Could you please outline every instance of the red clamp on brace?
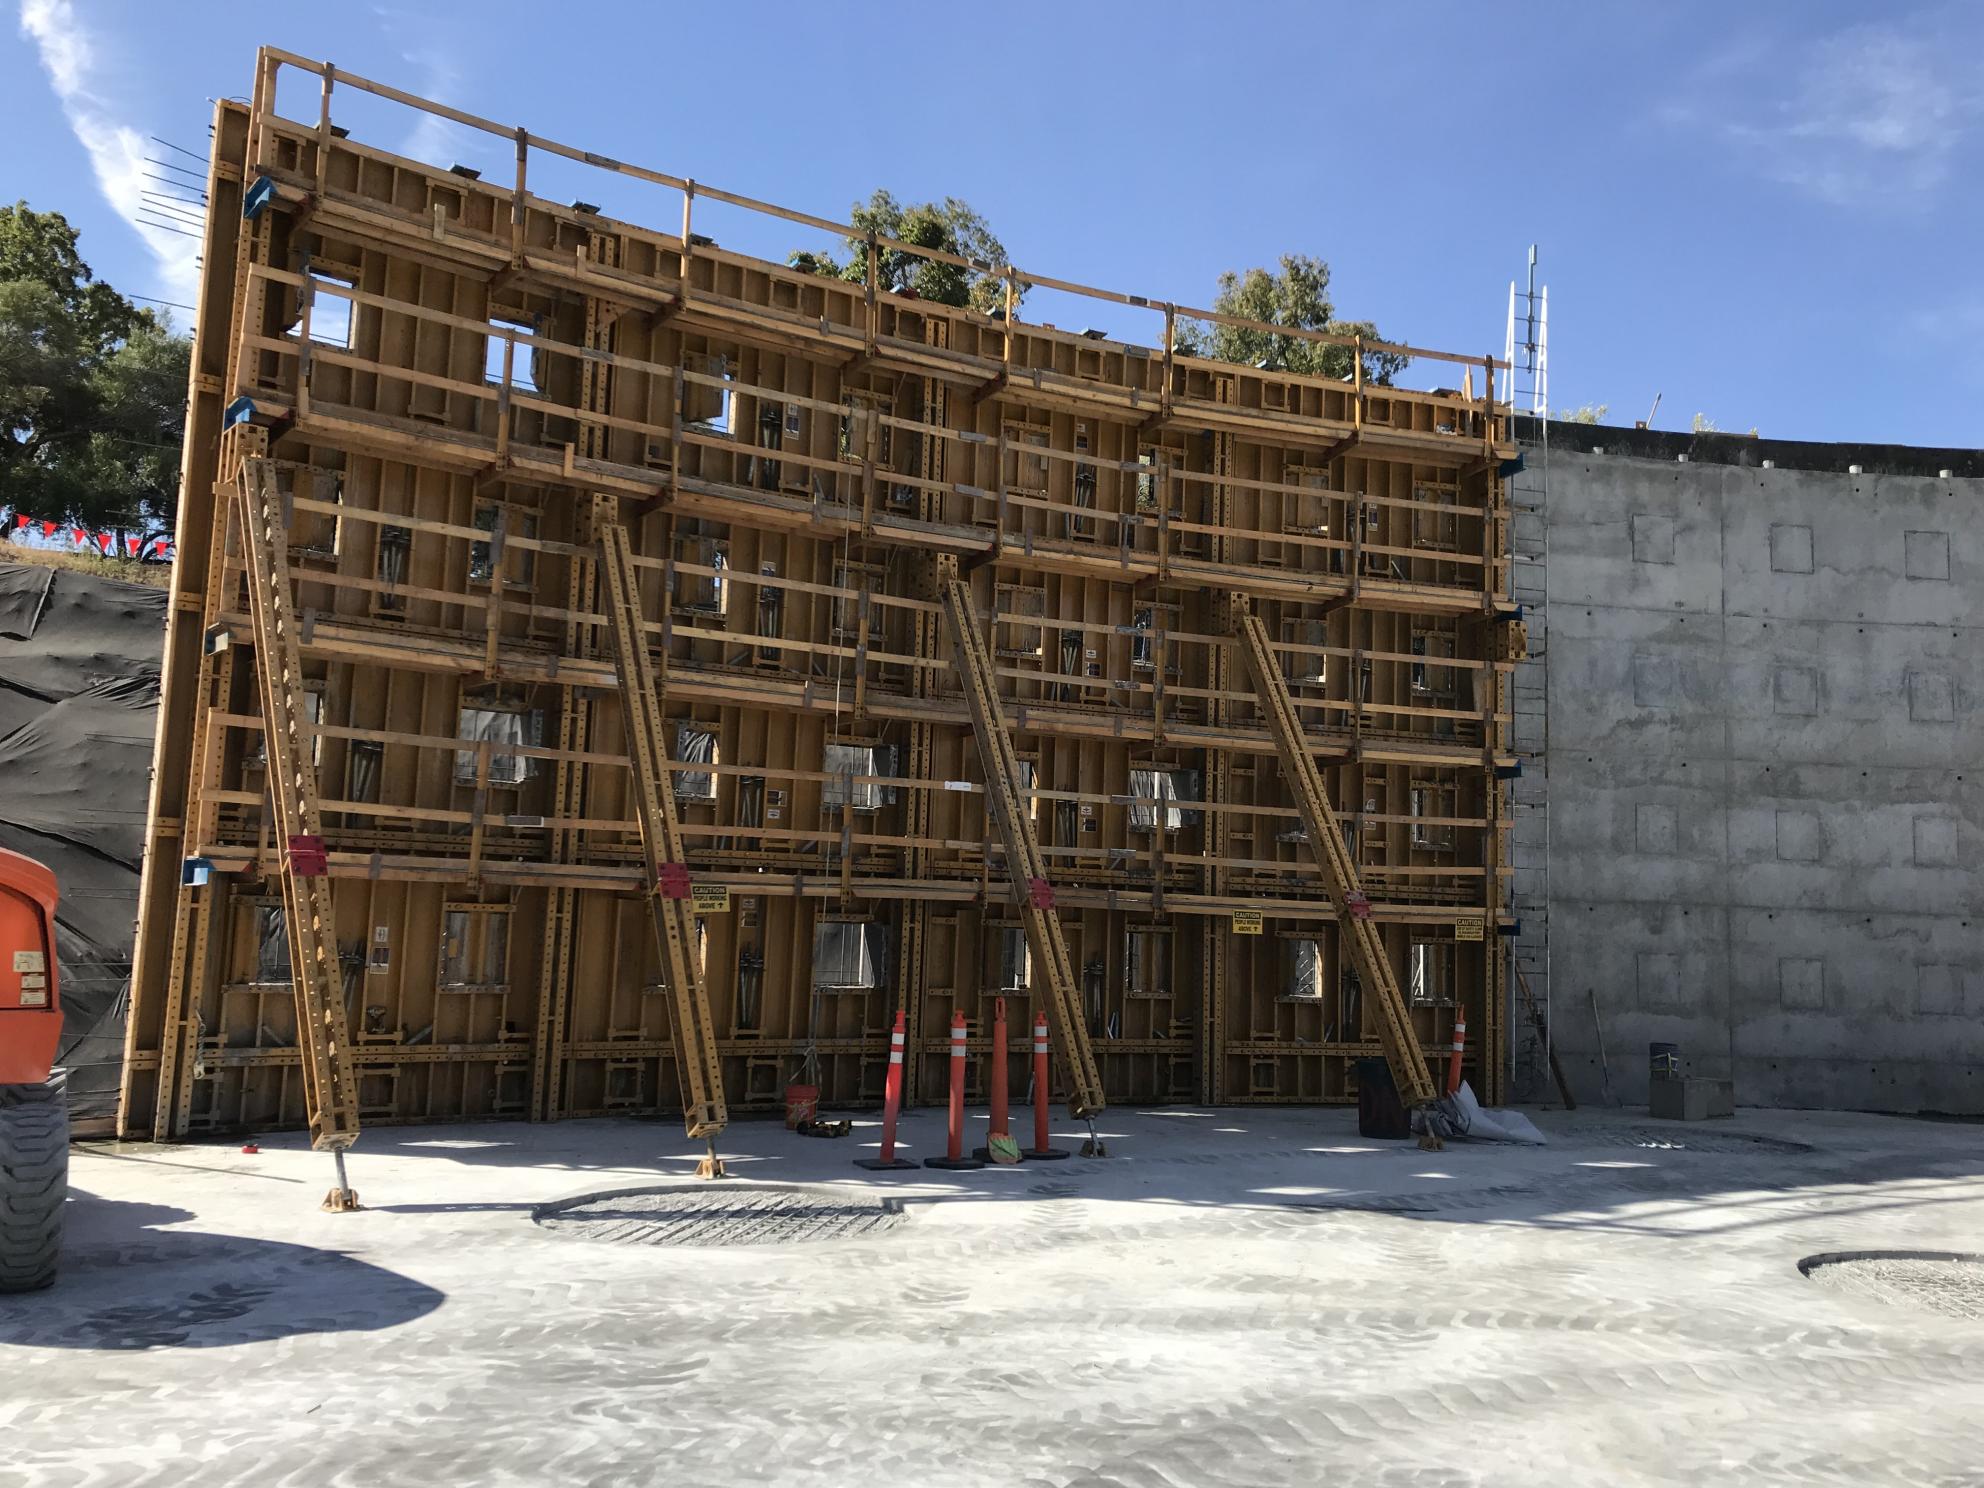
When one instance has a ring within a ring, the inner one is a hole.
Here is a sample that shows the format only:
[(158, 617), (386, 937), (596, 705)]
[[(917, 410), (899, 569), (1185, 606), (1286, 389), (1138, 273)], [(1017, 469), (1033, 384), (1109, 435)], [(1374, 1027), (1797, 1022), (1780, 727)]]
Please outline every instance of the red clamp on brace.
[(656, 891), (661, 897), (680, 900), (690, 897), (691, 888), (689, 871), (686, 864), (678, 862), (668, 862), (660, 865), (657, 877)]
[(286, 845), (286, 868), (294, 877), (307, 878), (326, 876), (328, 869), (327, 850), (324, 840), (320, 836), (298, 834), (288, 837)]
[(1029, 895), (1031, 904), (1034, 908), (1042, 910), (1053, 910), (1055, 903), (1054, 889), (1050, 882), (1043, 878), (1034, 877), (1029, 881)]
[(1371, 905), (1367, 896), (1360, 891), (1345, 895), (1344, 905), (1352, 919), (1367, 920), (1371, 918)]

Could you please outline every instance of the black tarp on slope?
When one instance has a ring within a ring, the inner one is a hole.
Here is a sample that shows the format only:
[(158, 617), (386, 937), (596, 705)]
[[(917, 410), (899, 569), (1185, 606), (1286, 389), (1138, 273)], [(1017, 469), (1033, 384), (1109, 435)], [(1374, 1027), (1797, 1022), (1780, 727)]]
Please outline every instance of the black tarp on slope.
[(60, 888), (56, 947), (66, 1021), (58, 1061), (69, 1068), (72, 1111), (79, 1119), (113, 1116), (118, 1092), (166, 608), (167, 591), (55, 568), (0, 564), (0, 845), (40, 860), (56, 871)]

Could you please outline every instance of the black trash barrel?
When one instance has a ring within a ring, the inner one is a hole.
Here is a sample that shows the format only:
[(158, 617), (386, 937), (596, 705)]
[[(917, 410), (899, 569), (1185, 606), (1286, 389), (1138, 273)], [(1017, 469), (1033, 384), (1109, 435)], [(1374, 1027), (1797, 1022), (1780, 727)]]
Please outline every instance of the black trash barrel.
[(1412, 1135), (1409, 1116), (1399, 1096), (1387, 1060), (1367, 1056), (1356, 1061), (1358, 1080), (1359, 1134), (1364, 1137), (1379, 1139), (1406, 1139)]

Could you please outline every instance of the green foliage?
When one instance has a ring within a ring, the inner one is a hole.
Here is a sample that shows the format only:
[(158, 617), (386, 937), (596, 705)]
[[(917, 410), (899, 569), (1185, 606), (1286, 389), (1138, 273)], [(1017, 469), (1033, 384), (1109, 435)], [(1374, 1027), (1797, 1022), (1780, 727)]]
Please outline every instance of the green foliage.
[(982, 216), (959, 198), (913, 204), (900, 203), (886, 189), (877, 189), (866, 203), (855, 203), (849, 220), (861, 233), (845, 240), (849, 256), (844, 263), (825, 253), (795, 252), (788, 263), (807, 272), (864, 283), (869, 271), (867, 233), (973, 260), (988, 267), (976, 270), (934, 261), (899, 248), (878, 247), (876, 267), (877, 285), (887, 293), (910, 293), (942, 304), (988, 311), (1004, 305), (1004, 282), (997, 271), (1010, 264), (1005, 250)]
[(1609, 405), (1601, 404), (1596, 405), (1586, 404), (1573, 409), (1559, 409), (1554, 417), (1559, 421), (1590, 425), (1602, 424), (1609, 411)]
[[(1337, 320), (1328, 292), (1331, 271), (1327, 262), (1304, 255), (1283, 255), (1279, 273), (1260, 267), (1222, 274), (1213, 307), (1219, 313), (1276, 325), (1381, 340), (1374, 323)], [(1262, 368), (1348, 380), (1354, 376), (1355, 353), (1351, 347), (1324, 344), (1298, 337), (1228, 326), (1215, 322), (1184, 322), (1178, 326), (1175, 345), (1181, 351)], [(1364, 352), (1364, 377), (1373, 384), (1388, 385), (1409, 359), (1394, 352)]]
[(59, 213), (37, 213), (20, 202), (0, 210), (0, 505), (40, 517), (87, 525), (168, 526), (176, 505), (190, 345), (163, 321), (96, 280), (76, 250), (76, 232)]

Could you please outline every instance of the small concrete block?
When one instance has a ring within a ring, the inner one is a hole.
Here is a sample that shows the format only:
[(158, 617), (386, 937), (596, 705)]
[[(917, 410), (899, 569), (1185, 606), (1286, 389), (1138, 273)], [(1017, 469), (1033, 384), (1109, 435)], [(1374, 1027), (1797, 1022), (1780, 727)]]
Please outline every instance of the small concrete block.
[(1678, 1006), (1681, 1001), (1679, 956), (1673, 953), (1641, 951), (1637, 956), (1637, 987), (1639, 1002), (1643, 1008), (1670, 1008)]
[(1909, 580), (1948, 581), (1950, 577), (1950, 556), (1949, 533), (1937, 530), (1913, 530), (1905, 532), (1905, 575)]
[(1958, 824), (1955, 817), (1937, 814), (1925, 814), (1916, 816), (1913, 825), (1913, 862), (1919, 866), (1954, 867), (1958, 862)]
[(1733, 1081), (1691, 1077), (1653, 1079), (1649, 1081), (1649, 1115), (1660, 1119), (1690, 1121), (1734, 1116)]
[(1812, 531), (1811, 527), (1801, 524), (1772, 524), (1769, 536), (1771, 568), (1776, 572), (1809, 574), (1814, 570)]
[(1675, 562), (1675, 534), (1674, 519), (1668, 516), (1637, 512), (1631, 519), (1631, 543), (1633, 561), (1640, 563), (1671, 565)]
[(1785, 1009), (1806, 1010), (1822, 1010), (1825, 1004), (1825, 962), (1820, 958), (1784, 957), (1778, 960), (1780, 1003)]
[(1911, 671), (1908, 675), (1909, 715), (1912, 721), (1954, 722), (1954, 689), (1952, 679), (1944, 674), (1926, 671)]
[(1798, 810), (1779, 810), (1776, 814), (1776, 855), (1780, 860), (1796, 862), (1819, 862), (1823, 857), (1825, 842), (1823, 825), (1817, 813)]
[(1914, 1010), (1918, 1015), (1937, 1016), (1955, 1016), (1964, 1013), (1964, 997), (1963, 980), (1958, 967), (1940, 963), (1917, 963), (1917, 983)]
[(1678, 816), (1675, 806), (1662, 803), (1642, 803), (1636, 807), (1636, 849), (1643, 854), (1672, 855), (1676, 850), (1678, 835)]
[(1779, 715), (1812, 716), (1819, 712), (1819, 674), (1814, 666), (1791, 665), (1776, 668), (1773, 681), (1773, 710)]

